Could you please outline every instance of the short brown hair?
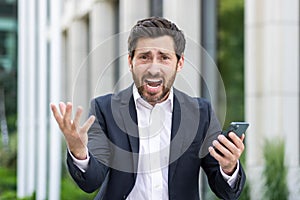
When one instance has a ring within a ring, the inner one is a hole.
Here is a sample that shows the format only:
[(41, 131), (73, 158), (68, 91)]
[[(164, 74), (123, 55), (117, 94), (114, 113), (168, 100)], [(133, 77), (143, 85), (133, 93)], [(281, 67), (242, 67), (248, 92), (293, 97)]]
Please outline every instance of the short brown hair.
[(160, 17), (149, 17), (151, 18), (147, 18), (137, 21), (136, 25), (131, 29), (130, 34), (128, 40), (128, 49), (129, 55), (133, 58), (137, 42), (139, 38), (154, 38), (167, 35), (172, 37), (174, 42), (175, 48), (175, 52), (178, 59), (180, 59), (181, 56), (184, 51), (186, 42), (183, 32), (176, 25), (170, 21), (164, 18)]

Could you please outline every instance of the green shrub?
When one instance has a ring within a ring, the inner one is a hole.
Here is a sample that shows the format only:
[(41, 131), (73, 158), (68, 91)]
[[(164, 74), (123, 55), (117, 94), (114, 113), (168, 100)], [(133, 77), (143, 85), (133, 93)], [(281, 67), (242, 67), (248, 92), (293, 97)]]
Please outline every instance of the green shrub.
[(287, 185), (287, 169), (284, 163), (285, 147), (284, 142), (283, 140), (279, 140), (275, 139), (277, 140), (267, 140), (265, 143), (263, 151), (264, 155), (265, 164), (264, 166), (263, 173), (265, 180), (265, 188), (264, 199), (269, 200), (287, 200), (288, 198), (289, 193)]
[[(0, 137), (0, 167), (3, 167), (12, 168), (16, 169), (17, 157), (17, 134), (15, 133), (9, 135), (9, 144), (8, 149), (5, 149), (3, 146), (1, 138)], [(1, 134), (0, 136), (1, 137)]]
[(16, 199), (16, 172), (15, 168), (8, 168), (0, 167), (0, 199), (2, 200), (7, 199), (5, 200), (12, 199)]
[(61, 200), (75, 199), (78, 200), (90, 200), (94, 199), (97, 194), (97, 192), (92, 193), (90, 194), (86, 193), (79, 188), (69, 175), (65, 174), (65, 176), (63, 176), (61, 183)]
[(16, 198), (16, 192), (14, 191), (6, 191), (2, 193), (1, 192), (0, 199), (3, 200), (15, 200)]
[(16, 134), (10, 134), (9, 137), (10, 137), (8, 149), (3, 148), (2, 144), (2, 140), (0, 138), (0, 199), (3, 200), (15, 200), (16, 198), (16, 169), (17, 149), (17, 138)]
[[(246, 179), (246, 182), (240, 197), (239, 200), (249, 200), (251, 199), (250, 194), (250, 185), (248, 181), (248, 179)], [(245, 167), (246, 167), (246, 154), (247, 148), (245, 148), (245, 150), (241, 156), (240, 159), (240, 161), (246, 174), (247, 177), (247, 171)]]

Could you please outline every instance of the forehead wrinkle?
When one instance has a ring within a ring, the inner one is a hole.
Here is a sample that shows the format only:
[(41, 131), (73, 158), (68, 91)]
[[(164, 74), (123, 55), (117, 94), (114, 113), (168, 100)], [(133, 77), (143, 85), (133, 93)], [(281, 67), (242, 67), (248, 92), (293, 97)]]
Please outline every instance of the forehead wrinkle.
[(165, 35), (165, 36), (158, 37), (152, 38), (140, 38), (138, 39), (134, 49), (136, 52), (136, 50), (145, 49), (151, 49), (149, 50), (156, 49), (154, 50), (162, 49), (162, 52), (166, 51), (175, 52), (176, 52), (175, 44), (173, 38)]

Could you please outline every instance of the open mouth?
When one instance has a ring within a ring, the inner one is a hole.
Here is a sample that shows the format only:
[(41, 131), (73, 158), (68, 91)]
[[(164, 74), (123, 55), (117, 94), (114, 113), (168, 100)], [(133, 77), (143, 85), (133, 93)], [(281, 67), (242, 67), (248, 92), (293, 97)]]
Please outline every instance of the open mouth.
[(151, 88), (157, 88), (161, 86), (162, 84), (162, 80), (145, 80), (146, 85)]
[(161, 80), (154, 80), (154, 79), (152, 80), (148, 79), (144, 81), (145, 85), (144, 84), (145, 89), (148, 93), (153, 95), (159, 93), (161, 90), (163, 83), (163, 81)]

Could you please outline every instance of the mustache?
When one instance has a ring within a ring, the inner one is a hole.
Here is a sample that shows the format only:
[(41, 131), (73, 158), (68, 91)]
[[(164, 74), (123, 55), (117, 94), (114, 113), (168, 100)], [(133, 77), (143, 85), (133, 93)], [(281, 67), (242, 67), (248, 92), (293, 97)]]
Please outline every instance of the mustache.
[(163, 83), (165, 79), (164, 76), (158, 73), (154, 75), (150, 74), (147, 74), (143, 76), (142, 76), (141, 80), (144, 81), (148, 79), (159, 79), (163, 80)]

